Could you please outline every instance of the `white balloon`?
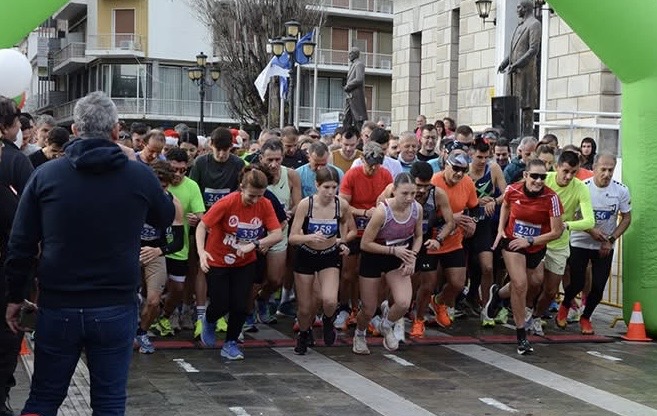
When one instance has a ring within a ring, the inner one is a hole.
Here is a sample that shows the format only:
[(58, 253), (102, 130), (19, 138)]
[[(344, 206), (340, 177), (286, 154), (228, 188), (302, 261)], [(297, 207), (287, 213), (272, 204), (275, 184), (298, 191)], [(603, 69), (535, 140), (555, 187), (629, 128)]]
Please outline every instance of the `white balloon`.
[(32, 76), (32, 68), (30, 63), (26, 56), (19, 52), (13, 49), (0, 49), (0, 95), (10, 98), (18, 96), (29, 88)]

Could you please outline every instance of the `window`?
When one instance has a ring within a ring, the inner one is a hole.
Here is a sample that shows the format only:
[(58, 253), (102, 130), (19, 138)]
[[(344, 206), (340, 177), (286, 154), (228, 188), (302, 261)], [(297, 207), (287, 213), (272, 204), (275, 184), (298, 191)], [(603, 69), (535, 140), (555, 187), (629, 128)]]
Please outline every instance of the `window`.
[(129, 65), (117, 64), (111, 66), (112, 71), (111, 82), (111, 97), (122, 98), (139, 98), (144, 96), (143, 91), (143, 86), (145, 81), (143, 72), (138, 65)]
[(134, 49), (135, 20), (135, 9), (115, 9), (113, 22), (114, 28), (114, 47), (121, 49)]

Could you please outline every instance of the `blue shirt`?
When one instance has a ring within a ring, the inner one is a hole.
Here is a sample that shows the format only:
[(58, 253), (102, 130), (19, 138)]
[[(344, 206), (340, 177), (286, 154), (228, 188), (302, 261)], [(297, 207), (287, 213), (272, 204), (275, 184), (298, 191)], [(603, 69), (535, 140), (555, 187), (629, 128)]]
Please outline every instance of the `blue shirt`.
[[(299, 174), (301, 183), (302, 199), (315, 194), (317, 190), (316, 185), (316, 173), (311, 168), (309, 163), (308, 163), (296, 169), (296, 172)], [(326, 165), (332, 167), (337, 170), (339, 177), (340, 182), (344, 175), (343, 171), (339, 168), (331, 164)], [(340, 185), (338, 182), (338, 186)]]
[[(427, 163), (432, 167), (433, 171), (434, 174), (440, 172), (441, 170), (440, 164), (440, 160), (439, 158), (435, 158), (425, 162)], [(402, 171), (407, 173), (411, 171), (412, 164), (418, 161), (417, 156), (412, 162), (408, 163), (403, 161), (403, 160), (400, 156), (398, 159), (402, 167)]]

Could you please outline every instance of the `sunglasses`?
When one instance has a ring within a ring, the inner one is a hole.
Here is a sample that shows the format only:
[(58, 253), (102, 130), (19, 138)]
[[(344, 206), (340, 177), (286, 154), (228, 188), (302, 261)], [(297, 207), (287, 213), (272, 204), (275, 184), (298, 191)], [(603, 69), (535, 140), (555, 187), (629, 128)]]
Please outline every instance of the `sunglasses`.
[(455, 173), (466, 173), (470, 170), (469, 169), (468, 167), (463, 167), (452, 165), (450, 163), (450, 165)]
[(539, 180), (545, 181), (547, 174), (545, 173), (529, 173), (528, 175), (531, 179), (536, 180), (541, 179)]

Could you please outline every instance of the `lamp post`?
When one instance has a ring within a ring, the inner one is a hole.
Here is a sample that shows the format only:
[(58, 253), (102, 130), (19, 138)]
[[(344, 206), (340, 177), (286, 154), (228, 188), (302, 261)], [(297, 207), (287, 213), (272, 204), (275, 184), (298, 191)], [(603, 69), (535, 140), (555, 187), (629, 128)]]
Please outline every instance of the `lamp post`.
[[(290, 63), (290, 79), (288, 91), (288, 101), (289, 105), (288, 124), (294, 124), (298, 129), (298, 109), (300, 97), (299, 93), (300, 71), (300, 67), (296, 59), (296, 52), (297, 45), (301, 37), (300, 29), (301, 25), (298, 21), (292, 20), (285, 23), (285, 37), (271, 40), (272, 51), (275, 56), (280, 57), (286, 52)], [(303, 55), (309, 59), (314, 53), (316, 44), (314, 42), (304, 41), (301, 46)], [(297, 72), (296, 77), (296, 83), (294, 80), (294, 72), (295, 68)], [(294, 106), (293, 108), (292, 93), (294, 92)], [(279, 110), (283, 112), (284, 108)]]
[[(188, 76), (190, 80), (199, 86), (200, 106), (200, 118), (198, 128), (198, 135), (204, 135), (204, 106), (206, 87), (210, 87), (216, 83), (220, 76), (220, 71), (211, 63), (207, 62), (207, 56), (201, 51), (196, 57), (196, 66), (188, 69)], [(210, 77), (208, 79), (208, 73)]]

